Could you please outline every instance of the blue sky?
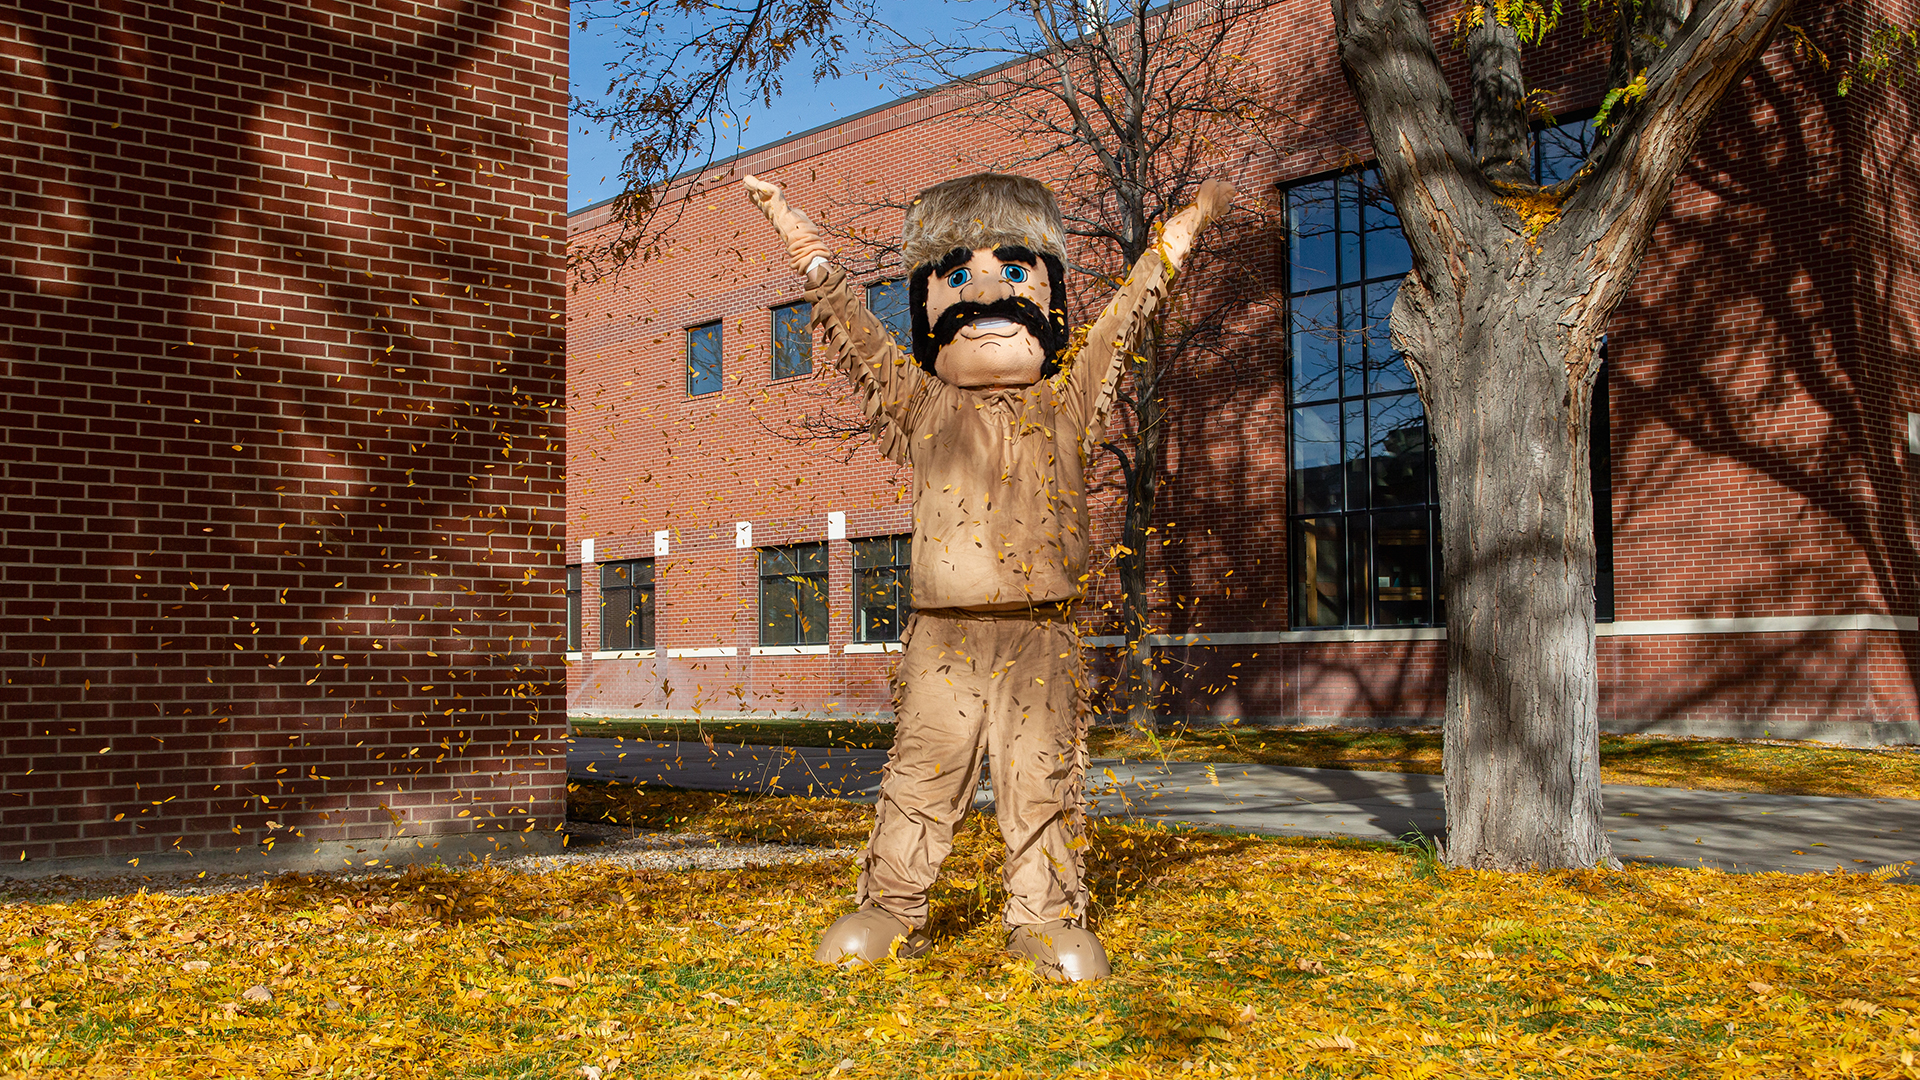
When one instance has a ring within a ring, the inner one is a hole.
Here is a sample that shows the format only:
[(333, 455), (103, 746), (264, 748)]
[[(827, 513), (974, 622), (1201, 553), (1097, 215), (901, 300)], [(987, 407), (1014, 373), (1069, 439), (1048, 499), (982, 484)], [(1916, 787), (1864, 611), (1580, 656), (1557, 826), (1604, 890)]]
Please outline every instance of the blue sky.
[[(750, 149), (775, 142), (787, 135), (850, 116), (910, 92), (858, 74), (818, 84), (811, 81), (811, 55), (805, 55), (783, 73), (784, 92), (770, 109), (757, 100), (741, 103), (748, 124), (735, 144)], [(619, 190), (617, 174), (627, 147), (610, 141), (607, 129), (589, 125), (577, 116), (571, 119), (569, 134), (569, 208), (576, 210), (613, 196)], [(588, 30), (573, 27), (571, 39), (571, 91), (574, 96), (595, 97), (605, 92), (607, 84), (606, 64), (619, 56), (616, 38), (595, 26)], [(849, 32), (843, 68), (853, 69), (866, 59), (865, 42)], [(898, 5), (927, 23), (945, 19), (939, 5)]]

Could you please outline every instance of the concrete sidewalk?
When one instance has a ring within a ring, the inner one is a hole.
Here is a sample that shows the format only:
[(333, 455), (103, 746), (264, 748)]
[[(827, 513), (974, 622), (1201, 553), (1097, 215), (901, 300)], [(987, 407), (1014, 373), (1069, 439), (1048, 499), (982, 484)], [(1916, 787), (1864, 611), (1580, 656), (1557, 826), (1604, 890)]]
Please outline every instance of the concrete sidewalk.
[[(1605, 814), (1615, 853), (1625, 861), (1743, 871), (1827, 872), (1839, 867), (1854, 872), (1920, 858), (1920, 801), (1772, 795), (1609, 784), (1604, 790)], [(1191, 762), (1148, 763), (1095, 759), (1088, 779), (1091, 804), (1102, 815), (1278, 835), (1340, 836), (1389, 841), (1415, 830), (1431, 835), (1444, 827), (1442, 780), (1436, 775)], [(887, 751), (835, 748), (783, 748), (676, 742), (573, 738), (568, 755), (569, 774), (576, 779), (640, 781), (688, 788), (873, 799)], [(976, 795), (976, 807), (991, 805), (990, 779)]]

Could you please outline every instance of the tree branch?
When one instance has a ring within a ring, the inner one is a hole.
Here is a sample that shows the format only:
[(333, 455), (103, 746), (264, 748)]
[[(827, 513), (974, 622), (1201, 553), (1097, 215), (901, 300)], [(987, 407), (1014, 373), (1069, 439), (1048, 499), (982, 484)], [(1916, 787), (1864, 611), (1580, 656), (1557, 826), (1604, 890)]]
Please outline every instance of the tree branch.
[(1520, 38), (1514, 27), (1501, 22), (1489, 10), (1468, 34), (1466, 46), (1473, 100), (1475, 156), (1484, 175), (1497, 182), (1530, 186), (1533, 181), (1531, 161), (1531, 130), (1525, 102), (1527, 92), (1520, 61)]
[[(1664, 212), (1675, 178), (1689, 160), (1700, 135), (1731, 88), (1744, 78), (1792, 9), (1794, 0), (1702, 0), (1694, 5), (1686, 23), (1646, 72), (1647, 90), (1620, 118), (1590, 177), (1571, 194), (1557, 219), (1541, 232), (1541, 245), (1582, 257), (1595, 276), (1596, 286), (1579, 299), (1569, 317), (1580, 323), (1594, 323), (1607, 317), (1625, 296), (1659, 215)], [(1598, 334), (1599, 326), (1586, 326), (1588, 334)]]

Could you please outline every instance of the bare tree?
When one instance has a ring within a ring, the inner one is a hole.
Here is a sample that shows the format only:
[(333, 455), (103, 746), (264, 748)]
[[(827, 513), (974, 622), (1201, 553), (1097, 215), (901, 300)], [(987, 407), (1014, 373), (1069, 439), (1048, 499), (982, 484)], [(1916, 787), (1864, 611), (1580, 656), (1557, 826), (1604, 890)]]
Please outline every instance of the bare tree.
[[(1237, 172), (1249, 147), (1261, 145), (1285, 119), (1270, 103), (1251, 61), (1256, 5), (1240, 0), (1155, 5), (1149, 0), (1013, 0), (946, 45), (900, 38), (881, 63), (891, 76), (960, 94), (972, 121), (1005, 130), (1008, 144), (1035, 148), (1023, 157), (990, 162), (994, 168), (1045, 175), (1060, 197), (1069, 233), (1076, 238), (1074, 269), (1092, 278), (1095, 293), (1109, 293), (1127, 267), (1154, 245), (1157, 225), (1190, 201), (1206, 177)], [(1137, 348), (1128, 380), (1118, 395), (1115, 431), (1101, 446), (1117, 466), (1125, 490), (1121, 538), (1112, 551), (1121, 600), (1120, 622), (1127, 642), (1121, 693), (1126, 724), (1143, 731), (1156, 731), (1153, 604), (1149, 562), (1167, 426), (1169, 377), (1187, 356), (1223, 347), (1228, 313), (1250, 299), (1224, 282), (1200, 292), (1190, 289), (1160, 311)], [(1217, 230), (1197, 247), (1184, 276), (1202, 280), (1234, 230)]]
[(842, 21), (853, 22), (867, 10), (865, 0), (658, 0), (572, 0), (571, 16), (576, 27), (613, 33), (620, 39), (619, 58), (608, 65), (606, 89), (598, 98), (572, 97), (569, 111), (629, 145), (621, 169), (622, 189), (611, 208), (618, 228), (594, 245), (569, 249), (574, 277), (591, 279), (657, 253), (659, 242), (689, 200), (670, 191), (675, 184), (698, 185), (701, 172), (737, 147), (745, 119), (740, 105), (771, 101), (782, 90), (783, 74), (790, 62), (811, 51), (813, 80), (838, 76), (844, 40), (837, 30)]
[(1372, 137), (1382, 182), (1398, 209), (1414, 262), (1391, 313), (1392, 340), (1405, 355), (1433, 427), (1448, 591), (1448, 675), (1444, 761), (1449, 863), (1495, 869), (1591, 867), (1611, 859), (1601, 819), (1594, 614), (1595, 554), (1587, 462), (1591, 397), (1608, 319), (1626, 296), (1673, 185), (1706, 125), (1782, 25), (1792, 0), (1637, 0), (1620, 3), (1615, 22), (1615, 91), (1608, 95), (1607, 135), (1577, 176), (1547, 189), (1530, 184), (1521, 49), (1553, 30), (1553, 10), (1528, 1), (1471, 9), (1466, 47), (1472, 85), (1472, 138), (1461, 128), (1421, 0), (1332, 0), (1340, 55)]

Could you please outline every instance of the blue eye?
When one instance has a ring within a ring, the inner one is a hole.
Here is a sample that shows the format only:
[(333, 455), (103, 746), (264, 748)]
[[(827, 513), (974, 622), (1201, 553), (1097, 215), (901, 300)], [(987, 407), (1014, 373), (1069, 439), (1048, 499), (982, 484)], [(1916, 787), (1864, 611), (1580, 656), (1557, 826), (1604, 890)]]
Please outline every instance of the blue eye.
[(1029, 272), (1026, 267), (1009, 264), (1002, 267), (1002, 276), (1008, 281), (1016, 284), (1023, 283), (1028, 280)]
[(945, 279), (946, 285), (951, 288), (960, 288), (970, 280), (971, 275), (969, 269), (962, 267), (951, 272)]

